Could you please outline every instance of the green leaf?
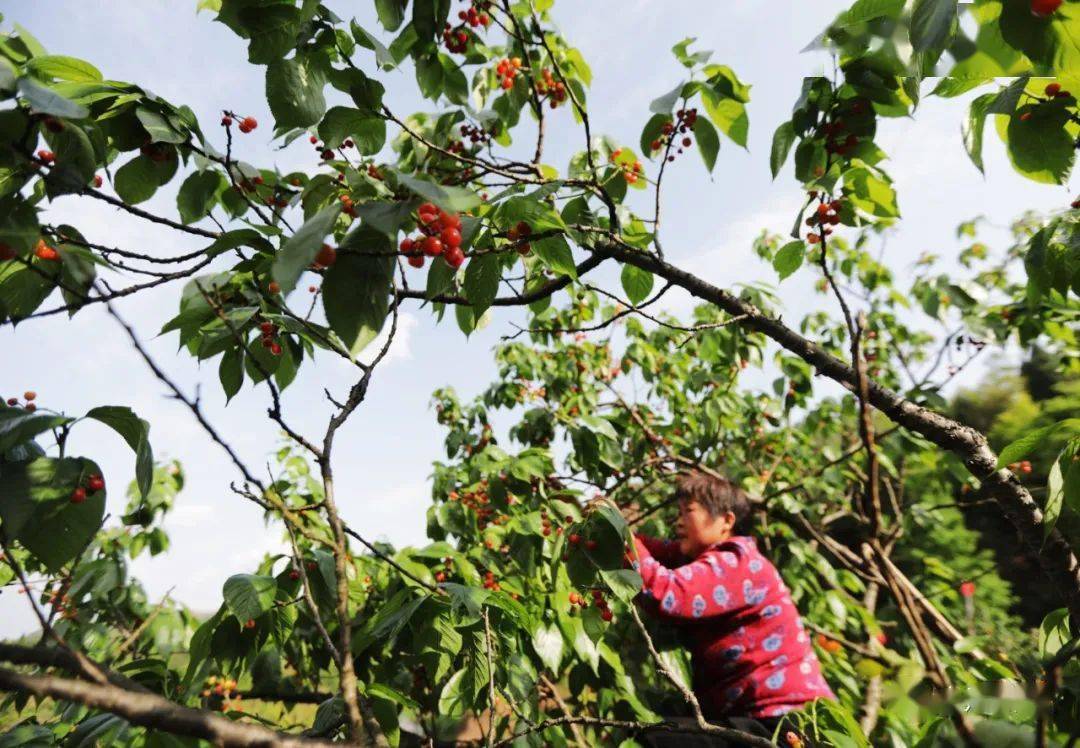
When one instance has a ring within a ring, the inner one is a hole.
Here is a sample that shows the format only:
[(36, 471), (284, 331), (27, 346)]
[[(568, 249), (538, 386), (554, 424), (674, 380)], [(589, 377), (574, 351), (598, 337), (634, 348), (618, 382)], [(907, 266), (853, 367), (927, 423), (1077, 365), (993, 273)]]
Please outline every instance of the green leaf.
[(796, 139), (796, 131), (791, 121), (785, 121), (775, 131), (772, 142), (770, 156), (770, 167), (773, 179), (777, 177), (788, 157), (790, 150)]
[(654, 277), (652, 273), (630, 264), (624, 264), (621, 273), (621, 283), (629, 301), (635, 306), (645, 300), (651, 292), (654, 284)]
[(396, 67), (396, 61), (388, 49), (375, 37), (364, 29), (354, 20), (349, 23), (354, 40), (361, 46), (375, 52), (377, 65), (384, 70), (389, 70)]
[(386, 135), (386, 126), (383, 118), (370, 115), (351, 107), (336, 106), (329, 109), (318, 127), (319, 136), (324, 140), (326, 148), (337, 149), (349, 136), (353, 139), (360, 154), (373, 155), (379, 152), (385, 143)]
[(989, 93), (978, 97), (971, 102), (968, 116), (962, 127), (962, 135), (965, 148), (970, 158), (980, 172), (984, 172), (984, 166), (982, 153), (985, 122), (990, 104), (997, 98), (997, 94)]
[(1048, 475), (1047, 484), (1047, 495), (1043, 508), (1044, 516), (1043, 520), (1044, 528), (1044, 537), (1049, 536), (1057, 521), (1064, 503), (1065, 494), (1064, 487), (1064, 481), (1060, 459), (1055, 461)]
[(472, 191), (461, 187), (439, 185), (428, 181), (413, 177), (388, 167), (388, 171), (393, 174), (401, 185), (423, 198), (450, 212), (466, 212), (478, 206), (481, 202), (479, 195)]
[(0, 457), (14, 447), (32, 439), (38, 434), (69, 423), (73, 420), (64, 416), (40, 412), (31, 412), (21, 408), (8, 406), (0, 404)]
[(389, 202), (373, 201), (355, 205), (355, 210), (364, 223), (382, 232), (392, 239), (396, 238), (402, 226), (410, 217), (414, 209), (415, 203), (406, 202)]
[(176, 172), (178, 162), (175, 153), (171, 153), (167, 161), (157, 162), (145, 155), (140, 155), (132, 159), (119, 168), (114, 177), (114, 187), (118, 195), (127, 203), (133, 205), (146, 201), (154, 195), (159, 187), (167, 183)]
[(626, 602), (631, 602), (642, 591), (643, 581), (639, 573), (631, 569), (600, 570), (601, 576), (615, 594), (617, 598)]
[(466, 297), (472, 306), (474, 315), (481, 316), (491, 305), (497, 294), (502, 272), (501, 262), (499, 256), (491, 252), (471, 259), (464, 273), (464, 288)]
[(84, 484), (90, 475), (103, 474), (95, 462), (84, 458), (57, 459), (40, 457), (31, 461), (5, 464), (0, 482), (0, 518), (7, 536), (15, 539), (54, 572), (81, 553), (97, 532), (103, 519), (106, 499), (106, 489), (90, 493), (82, 503), (72, 503), (69, 498), (76, 487)]
[(563, 639), (557, 627), (553, 625), (546, 625), (540, 624), (532, 634), (532, 645), (540, 659), (548, 669), (558, 674), (563, 654)]
[(225, 581), (223, 588), (224, 601), (229, 610), (242, 624), (251, 619), (257, 619), (272, 608), (277, 590), (277, 583), (275, 577), (246, 574), (238, 574), (230, 577)]
[(253, 64), (268, 64), (285, 57), (296, 44), (301, 19), (299, 11), (288, 4), (263, 5), (241, 9), (239, 18), (248, 33), (250, 40), (247, 59)]
[[(640, 147), (643, 154), (649, 155), (653, 155), (652, 142), (660, 138), (664, 123), (671, 121), (670, 114), (654, 114), (647, 122), (642, 131), (640, 138)], [(661, 150), (656, 153), (663, 153)]]
[(388, 31), (392, 32), (398, 30), (404, 19), (404, 11), (407, 0), (375, 0), (375, 5), (379, 20), (383, 27)]
[(46, 55), (35, 57), (28, 61), (27, 68), (31, 73), (40, 78), (54, 78), (66, 81), (81, 82), (95, 82), (103, 80), (102, 74), (98, 69), (88, 62), (72, 57), (60, 55)]
[[(354, 356), (375, 338), (384, 325), (388, 312), (391, 283), (394, 267), (393, 242), (387, 235), (366, 226), (362, 226), (349, 234), (340, 245), (337, 262), (326, 272), (323, 283), (323, 301), (328, 323)], [(354, 253), (348, 250), (385, 253), (385, 256), (368, 256)]]
[(1011, 83), (996, 94), (992, 102), (987, 109), (988, 113), (1011, 115), (1013, 114), (1030, 79), (1026, 74), (1017, 78)]
[(266, 96), (278, 129), (305, 128), (317, 124), (327, 108), (323, 92), (325, 82), (321, 73), (301, 57), (272, 62), (266, 69)]
[(916, 52), (923, 52), (942, 49), (951, 33), (957, 16), (957, 0), (915, 0), (913, 8), (909, 32), (912, 46)]
[(1030, 431), (1012, 442), (1000, 451), (996, 468), (1000, 469), (1023, 459), (1031, 454), (1047, 439), (1062, 428), (1072, 431), (1080, 428), (1080, 419), (1068, 419)]
[(540, 239), (532, 242), (533, 252), (545, 266), (556, 272), (574, 278), (578, 276), (571, 249), (563, 236), (558, 235)]
[(143, 498), (148, 494), (153, 480), (153, 457), (149, 437), (150, 424), (136, 415), (131, 409), (125, 406), (99, 406), (86, 413), (86, 418), (96, 420), (110, 427), (124, 439), (136, 454), (136, 481)]
[(165, 116), (145, 107), (137, 107), (136, 116), (150, 136), (151, 142), (162, 142), (176, 144), (186, 142), (188, 138), (187, 134), (176, 129)]
[(283, 245), (275, 258), (272, 268), (273, 279), (280, 284), (282, 293), (287, 294), (293, 290), (300, 276), (314, 260), (325, 238), (332, 230), (341, 210), (340, 205), (335, 203), (321, 210), (304, 223)]
[(698, 118), (693, 127), (693, 131), (696, 137), (698, 148), (709, 173), (714, 169), (720, 145), (718, 134), (712, 124), (704, 118)]
[(842, 14), (839, 24), (845, 26), (861, 23), (881, 17), (896, 18), (902, 13), (906, 0), (857, 0), (848, 11)]
[(732, 140), (737, 144), (745, 148), (747, 144), (749, 125), (745, 104), (737, 99), (722, 97), (709, 88), (702, 92), (702, 98), (708, 115), (714, 124)]
[(854, 205), (860, 209), (882, 218), (898, 217), (899, 213), (896, 201), (896, 192), (884, 176), (863, 167), (855, 167), (844, 173), (844, 188)]
[(23, 97), (34, 112), (69, 119), (81, 119), (89, 116), (89, 111), (83, 106), (71, 101), (45, 86), (28, 77), (20, 77), (17, 82), (17, 88), (19, 95)]
[(438, 705), (440, 715), (453, 719), (460, 717), (473, 707), (473, 694), (464, 685), (466, 678), (466, 667), (455, 672), (444, 686), (440, 694)]
[(750, 86), (742, 83), (732, 69), (725, 65), (712, 64), (705, 67), (704, 72), (708, 77), (706, 82), (712, 93), (721, 98), (728, 98), (744, 104), (750, 102)]
[(219, 379), (228, 403), (239, 391), (243, 383), (244, 375), (244, 349), (238, 346), (225, 351), (219, 365)]
[(183, 223), (191, 224), (207, 216), (217, 203), (219, 193), (227, 187), (226, 178), (219, 172), (212, 170), (191, 173), (181, 185), (177, 198), (177, 205), (179, 214)]
[[(1075, 156), (1074, 141), (1065, 128), (1070, 116), (1064, 108), (1057, 107), (1048, 111), (1047, 104), (1033, 107), (1026, 106), (1014, 116), (1007, 118), (1003, 116), (997, 119), (997, 130), (1007, 144), (1007, 152), (1016, 171), (1036, 182), (1051, 184), (1064, 184), (1072, 168)], [(1026, 121), (1021, 117), (1024, 113), (1032, 114)]]
[(778, 251), (773, 260), (773, 266), (779, 275), (781, 281), (787, 278), (799, 269), (803, 263), (805, 252), (805, 246), (801, 239), (787, 243), (782, 247)]
[(681, 94), (684, 85), (681, 82), (678, 86), (668, 93), (654, 100), (650, 103), (649, 110), (657, 114), (670, 115)]

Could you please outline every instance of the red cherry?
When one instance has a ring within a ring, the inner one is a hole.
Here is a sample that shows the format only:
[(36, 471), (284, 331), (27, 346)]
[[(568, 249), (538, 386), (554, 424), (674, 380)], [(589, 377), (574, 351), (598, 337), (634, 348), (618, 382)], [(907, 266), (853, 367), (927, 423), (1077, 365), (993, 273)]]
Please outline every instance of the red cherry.
[(681, 141), (684, 147), (689, 147), (692, 143), (692, 141), (690, 137), (684, 137)]
[(272, 355), (276, 356), (280, 356), (283, 350), (281, 345), (277, 342), (273, 342), (270, 346), (270, 351)]
[(421, 211), (418, 215), (419, 222), (424, 225), (427, 226), (435, 224), (438, 220), (438, 214), (434, 212)]
[(1062, 4), (1063, 0), (1031, 0), (1030, 10), (1033, 15), (1039, 18), (1046, 18), (1055, 13)]
[(465, 256), (460, 247), (452, 247), (447, 249), (443, 256), (444, 259), (451, 268), (456, 269), (462, 265), (465, 259)]
[(322, 150), (321, 156), (323, 160), (331, 160), (334, 158), (334, 154), (333, 150), (329, 149)]
[(318, 143), (318, 137), (312, 134), (309, 138), (309, 142), (314, 145)]
[(1046, 95), (1050, 97), (1056, 96), (1061, 90), (1061, 85), (1055, 82), (1047, 85), (1044, 90)]
[(0, 262), (14, 259), (17, 255), (17, 250), (6, 243), (0, 242)]
[(95, 175), (93, 178), (93, 184), (95, 188), (101, 188), (103, 184), (103, 178), (99, 175)]
[(247, 131), (251, 131), (257, 128), (258, 124), (257, 120), (253, 117), (249, 116), (242, 119), (241, 125), (247, 128)]
[(570, 534), (568, 537), (569, 544), (576, 545), (581, 541), (580, 535), (576, 534)]
[(76, 504), (82, 503), (86, 498), (86, 491), (81, 487), (76, 487), (72, 492), (70, 496), (70, 502)]
[(254, 619), (249, 618), (244, 625), (246, 629), (250, 629), (254, 628), (256, 624)]
[(33, 254), (40, 260), (48, 260), (53, 263), (61, 257), (54, 247), (47, 245), (43, 242), (38, 242), (38, 246), (33, 249)]
[(400, 242), (399, 247), (400, 251), (405, 254), (408, 254), (412, 252), (414, 243), (412, 238), (406, 237)]
[(274, 323), (267, 321), (260, 323), (260, 328), (261, 332), (265, 335), (272, 335), (276, 328), (275, 327)]
[(656, 139), (651, 142), (650, 146), (653, 151), (661, 149), (662, 144), (660, 140)]
[(422, 268), (424, 264), (424, 255), (411, 254), (407, 260), (409, 265), (415, 268)]
[(424, 238), (423, 247), (423, 253), (429, 256), (437, 256), (443, 253), (443, 242), (438, 237), (432, 236)]
[(965, 581), (960, 586), (960, 592), (963, 597), (970, 598), (975, 595), (975, 583), (970, 581)]
[(586, 540), (586, 548), (591, 551), (597, 549), (597, 542), (594, 540)]
[(105, 483), (101, 475), (90, 475), (87, 480), (87, 487), (90, 491), (94, 492), (102, 490), (105, 488)]
[(323, 244), (315, 258), (316, 263), (324, 267), (330, 267), (335, 263), (337, 256), (336, 249), (328, 244)]
[(232, 118), (228, 116), (224, 116), (221, 120), (221, 125), (225, 127), (231, 126), (233, 122)]
[(601, 616), (602, 620), (606, 622), (610, 622), (613, 618), (613, 612), (609, 609), (603, 609), (601, 612)]
[(449, 247), (455, 247), (460, 246), (462, 239), (460, 231), (456, 228), (449, 227), (442, 230), (440, 236), (442, 243)]
[(15, 406), (19, 402), (17, 398), (12, 397), (7, 399), (7, 405), (11, 406)]
[(439, 219), (444, 227), (455, 228), (461, 229), (461, 219), (457, 214), (444, 211), (439, 211)]
[(436, 582), (440, 583), (445, 582), (446, 578), (445, 573), (440, 571), (435, 574), (435, 578)]
[(427, 213), (436, 214), (438, 213), (438, 208), (433, 203), (429, 202), (425, 202), (420, 205), (417, 212), (421, 214)]
[(289, 573), (289, 579), (294, 580), (298, 580), (300, 577), (300, 573), (297, 569), (292, 569)]

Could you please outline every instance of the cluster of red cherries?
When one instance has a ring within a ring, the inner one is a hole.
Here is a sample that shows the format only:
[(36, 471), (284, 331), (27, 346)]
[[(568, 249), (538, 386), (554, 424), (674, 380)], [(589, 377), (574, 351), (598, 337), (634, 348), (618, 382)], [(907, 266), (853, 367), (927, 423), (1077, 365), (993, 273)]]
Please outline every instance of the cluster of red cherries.
[[(806, 240), (811, 244), (817, 244), (825, 237), (832, 233), (832, 226), (840, 223), (839, 211), (842, 207), (842, 203), (839, 199), (828, 202), (821, 202), (811, 216), (806, 219), (806, 225), (812, 227), (818, 227), (820, 233), (809, 233)], [(812, 199), (816, 197), (816, 193), (811, 193)]]
[(825, 149), (827, 153), (846, 156), (858, 145), (858, 137), (847, 130), (847, 125), (843, 119), (837, 119), (832, 122), (828, 122), (822, 125), (819, 133), (826, 138)]
[[(257, 128), (258, 124), (257, 119), (251, 116), (247, 116), (240, 119), (238, 128), (240, 132), (246, 134), (251, 132)], [(221, 126), (226, 127), (230, 127), (233, 123), (233, 116), (230, 112), (225, 112), (221, 121)]]
[(452, 269), (457, 269), (464, 263), (465, 257), (462, 249), (461, 220), (458, 214), (441, 210), (431, 202), (425, 202), (418, 208), (417, 219), (420, 235), (414, 238), (407, 237), (402, 240), (399, 246), (402, 253), (406, 255), (411, 266), (417, 268), (423, 267), (425, 257), (441, 257)]
[(452, 53), (466, 53), (471, 36), (467, 27), (474, 29), (481, 27), (486, 28), (492, 23), (491, 18), (488, 12), (490, 4), (485, 0), (483, 2), (473, 3), (469, 8), (459, 11), (457, 15), (460, 22), (457, 26), (453, 26), (449, 23), (444, 24), (443, 39), (448, 50)]
[[(33, 391), (26, 391), (23, 396), (25, 403), (23, 407), (29, 412), (34, 412), (38, 406), (33, 402), (36, 398), (37, 394)], [(11, 397), (6, 400), (6, 404), (9, 406), (14, 407), (18, 406), (20, 402), (18, 397)]]
[(516, 78), (522, 65), (522, 60), (518, 57), (501, 59), (496, 68), (496, 72), (501, 79), (500, 85), (503, 90), (508, 90), (513, 87), (515, 78)]
[(85, 484), (77, 486), (72, 492), (70, 496), (70, 503), (76, 504), (80, 504), (84, 502), (90, 493), (94, 493), (105, 489), (105, 483), (103, 477), (98, 474), (91, 474), (86, 479)]
[(682, 154), (686, 148), (691, 146), (692, 140), (688, 134), (695, 126), (698, 115), (697, 108), (677, 109), (675, 122), (665, 122), (661, 128), (661, 136), (649, 143), (653, 152), (666, 148), (670, 149), (669, 144), (674, 145), (677, 137), (682, 136), (675, 153), (669, 153), (667, 157), (668, 161), (673, 161), (676, 154)]
[[(602, 589), (595, 588), (591, 590), (591, 594), (593, 605), (599, 609), (602, 620), (609, 623), (613, 618), (613, 614), (609, 607), (607, 600), (604, 598)], [(588, 601), (585, 596), (581, 595), (575, 591), (570, 593), (568, 597), (571, 606), (577, 606), (584, 608), (588, 606)], [(575, 612), (575, 608), (571, 607), (568, 612), (572, 616)]]
[(463, 122), (460, 126), (460, 136), (462, 140), (468, 139), (470, 143), (480, 145), (488, 144), (494, 134), (495, 130), (487, 131), (482, 127)]
[(263, 347), (269, 349), (270, 353), (275, 356), (280, 356), (282, 353), (282, 347), (280, 343), (277, 339), (277, 328), (273, 322), (267, 320), (260, 323), (259, 327), (261, 334), (261, 343)]
[(614, 150), (611, 154), (611, 159), (620, 169), (627, 184), (635, 184), (643, 174), (643, 167), (640, 161), (635, 160), (633, 163), (621, 162), (618, 160), (622, 154), (622, 148)]
[(548, 95), (550, 108), (555, 109), (566, 100), (567, 94), (565, 86), (563, 82), (555, 80), (550, 69), (544, 68), (541, 75), (541, 80), (537, 81), (536, 86), (538, 94), (544, 95)]

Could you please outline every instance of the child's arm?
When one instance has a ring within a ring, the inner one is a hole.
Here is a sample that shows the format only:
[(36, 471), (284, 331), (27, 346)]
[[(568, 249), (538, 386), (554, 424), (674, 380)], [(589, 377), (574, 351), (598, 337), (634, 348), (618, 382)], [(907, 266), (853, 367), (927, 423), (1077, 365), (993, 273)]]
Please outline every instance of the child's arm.
[(655, 558), (657, 562), (666, 567), (672, 567), (684, 565), (688, 560), (680, 551), (678, 541), (667, 541), (638, 534), (634, 537), (645, 547), (650, 555)]
[(691, 563), (673, 569), (662, 565), (640, 538), (634, 537), (640, 561), (637, 569), (643, 578), (643, 591), (657, 601), (660, 614), (670, 617), (691, 619), (736, 613), (754, 602), (757, 595), (765, 593), (753, 586), (746, 564), (745, 554), (728, 550), (710, 551)]

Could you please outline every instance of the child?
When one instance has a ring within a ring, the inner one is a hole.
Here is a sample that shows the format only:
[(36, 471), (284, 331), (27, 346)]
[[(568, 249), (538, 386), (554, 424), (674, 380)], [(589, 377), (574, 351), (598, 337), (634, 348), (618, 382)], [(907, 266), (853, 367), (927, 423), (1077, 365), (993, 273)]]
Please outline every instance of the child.
[[(776, 568), (760, 554), (752, 537), (733, 534), (735, 527), (749, 514), (749, 503), (744, 492), (725, 479), (697, 471), (682, 475), (675, 488), (679, 503), (678, 541), (668, 542), (640, 536), (634, 537), (638, 558), (634, 565), (643, 577), (643, 596), (652, 600), (649, 606), (661, 619), (681, 625), (692, 653), (693, 689), (708, 720), (724, 720), (745, 730), (752, 717), (770, 734), (782, 715), (819, 698), (835, 698), (824, 680), (803, 623)], [(662, 740), (663, 732), (649, 735)]]

